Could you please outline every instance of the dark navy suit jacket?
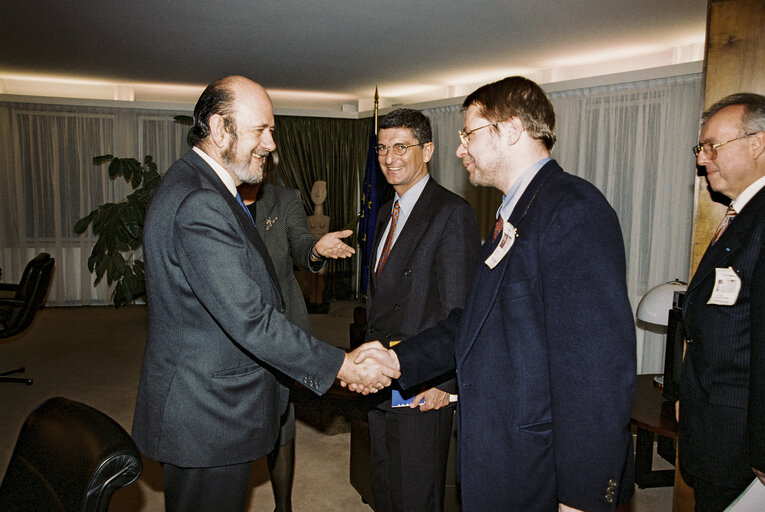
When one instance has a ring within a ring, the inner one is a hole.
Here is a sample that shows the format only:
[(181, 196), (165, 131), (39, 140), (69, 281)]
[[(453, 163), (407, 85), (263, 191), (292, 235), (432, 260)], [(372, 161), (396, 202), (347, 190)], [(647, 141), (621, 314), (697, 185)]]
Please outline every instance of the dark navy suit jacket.
[(617, 502), (633, 493), (632, 478), (630, 420), (636, 374), (635, 329), (626, 290), (623, 240), (616, 214), (599, 191), (588, 182), (563, 172), (555, 161), (550, 161), (535, 175), (508, 220), (518, 230), (513, 246), (493, 270), (483, 263), (497, 243), (490, 240), (482, 247), (464, 310), (455, 309), (445, 321), (395, 347), (402, 367), (401, 385), (408, 387), (456, 366), (460, 398), (458, 406), (458, 459), (463, 511), (556, 511), (558, 502), (589, 511), (613, 510)]
[[(688, 342), (682, 372), (680, 394), (679, 453), (681, 470), (688, 477), (727, 487), (743, 487), (755, 477), (751, 469), (765, 470), (765, 243), (765, 187), (747, 203), (715, 244), (707, 249), (687, 289), (683, 314)], [(715, 269), (732, 267), (743, 283), (735, 304), (731, 306), (707, 304), (715, 284)]]

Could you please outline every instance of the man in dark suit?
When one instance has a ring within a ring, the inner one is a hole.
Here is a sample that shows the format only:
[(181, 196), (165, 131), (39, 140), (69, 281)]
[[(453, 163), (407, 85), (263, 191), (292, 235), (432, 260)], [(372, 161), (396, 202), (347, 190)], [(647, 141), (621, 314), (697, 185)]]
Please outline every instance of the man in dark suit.
[[(466, 110), (457, 156), (461, 158), (473, 184), (497, 187), (504, 195), (493, 236), (481, 248), (464, 309), (454, 309), (446, 320), (398, 345), (387, 353), (389, 365), (401, 364), (402, 376), (397, 382), (406, 388), (456, 368), (459, 390), (458, 419), (458, 462), (463, 512), (545, 511), (568, 510), (608, 511), (629, 498), (633, 491), (632, 479), (630, 419), (636, 373), (635, 330), (626, 291), (624, 247), (617, 216), (600, 192), (592, 184), (564, 172), (548, 155), (555, 141), (555, 115), (549, 100), (537, 84), (522, 77), (510, 77), (475, 90), (463, 103)], [(382, 351), (372, 349), (357, 360), (370, 356), (386, 359)]]
[(699, 145), (693, 147), (699, 167), (704, 167), (710, 188), (732, 200), (727, 213), (700, 262), (686, 292), (683, 316), (686, 329), (687, 347), (682, 369), (679, 408), (679, 452), (680, 468), (686, 480), (695, 490), (697, 511), (721, 511), (757, 476), (765, 485), (765, 126), (765, 96), (743, 92), (726, 97), (704, 113)]
[[(407, 338), (445, 318), (450, 310), (463, 305), (480, 244), (476, 213), (466, 201), (439, 185), (428, 173), (428, 165), (434, 150), (430, 120), (418, 110), (397, 109), (387, 114), (381, 121), (376, 149), (382, 172), (395, 191), (394, 198), (382, 206), (377, 218), (374, 251), (371, 258), (367, 304), (367, 340), (381, 338), (384, 345)], [(371, 475), (376, 512), (438, 512), (443, 510), (446, 468), (457, 389), (454, 372), (448, 372), (414, 392), (413, 407), (392, 407), (390, 392), (381, 393), (379, 404), (368, 413), (370, 437)]]
[[(327, 233), (318, 241), (309, 229), (303, 201), (298, 190), (267, 183), (239, 185), (238, 190), (253, 219), (271, 257), (285, 304), (285, 317), (308, 334), (312, 334), (312, 329), (303, 295), (293, 270), (293, 259), (304, 268), (317, 273), (324, 267), (328, 258), (345, 258), (353, 255), (355, 250), (342, 242), (342, 238), (350, 236), (353, 232), (349, 230)], [(291, 400), (281, 418), (280, 429), (276, 445), (266, 458), (276, 507), (274, 512), (292, 512), (291, 496), (294, 473), (295, 431), (295, 417), (294, 406)], [(269, 173), (276, 172), (277, 153), (273, 152), (268, 161)], [(291, 379), (283, 378), (283, 385), (291, 386)]]
[(143, 241), (149, 314), (148, 337), (140, 380), (132, 434), (143, 454), (163, 464), (166, 508), (171, 511), (243, 511), (252, 461), (272, 450), (279, 430), (279, 419), (287, 404), (288, 389), (278, 383), (275, 373), (281, 372), (320, 394), (328, 390), (337, 375), (343, 382), (363, 384), (368, 391), (381, 388), (396, 372), (354, 365), (349, 355), (306, 334), (287, 320), (274, 268), (264, 244), (234, 187), (243, 182), (260, 182), (264, 160), (275, 147), (272, 132), (274, 126), (273, 107), (265, 88), (243, 77), (228, 77), (208, 85), (194, 108), (193, 148), (170, 168), (155, 191), (146, 218)]

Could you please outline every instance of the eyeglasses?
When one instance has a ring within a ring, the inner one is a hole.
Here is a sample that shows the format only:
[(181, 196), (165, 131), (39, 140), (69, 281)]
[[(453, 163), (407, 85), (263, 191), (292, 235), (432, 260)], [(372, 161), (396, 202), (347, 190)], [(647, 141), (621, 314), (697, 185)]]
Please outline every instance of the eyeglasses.
[(401, 156), (406, 153), (408, 148), (418, 146), (423, 146), (427, 143), (412, 144), (408, 145), (402, 143), (398, 143), (391, 146), (387, 146), (380, 144), (375, 147), (375, 151), (378, 155), (382, 156), (386, 156), (389, 150), (392, 149), (394, 154)]
[(753, 132), (722, 142), (713, 144), (708, 142), (698, 144), (692, 147), (693, 153), (697, 158), (702, 151), (708, 158), (712, 160), (716, 159), (717, 155), (717, 148), (718, 148), (731, 142), (745, 138), (746, 138), (760, 132)]
[(496, 122), (481, 126), (472, 130), (468, 130), (464, 131), (459, 130), (458, 133), (460, 141), (464, 148), (468, 149), (469, 143), (469, 137), (477, 131), (487, 127), (491, 127), (495, 126), (499, 124), (499, 122)]

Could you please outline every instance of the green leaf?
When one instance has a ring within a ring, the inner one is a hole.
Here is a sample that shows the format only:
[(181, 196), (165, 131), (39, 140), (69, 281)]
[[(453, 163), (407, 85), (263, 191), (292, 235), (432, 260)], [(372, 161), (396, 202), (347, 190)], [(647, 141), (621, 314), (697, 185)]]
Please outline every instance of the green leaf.
[(95, 165), (99, 165), (114, 158), (112, 154), (107, 154), (103, 155), (97, 156), (93, 158), (93, 164)]
[(114, 179), (122, 175), (122, 162), (120, 158), (115, 158), (111, 160), (108, 169), (110, 179)]
[(74, 232), (78, 234), (84, 233), (87, 229), (91, 222), (94, 212), (92, 212), (85, 217), (84, 217), (77, 221), (74, 227)]

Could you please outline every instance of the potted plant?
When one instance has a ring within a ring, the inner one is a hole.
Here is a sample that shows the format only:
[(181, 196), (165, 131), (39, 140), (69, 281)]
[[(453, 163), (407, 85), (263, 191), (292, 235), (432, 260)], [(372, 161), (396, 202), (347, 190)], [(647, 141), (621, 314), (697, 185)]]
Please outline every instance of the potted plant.
[(142, 164), (134, 158), (118, 158), (108, 154), (95, 157), (93, 161), (96, 165), (109, 162), (108, 172), (111, 179), (117, 179), (121, 177), (132, 186), (133, 191), (121, 201), (101, 205), (75, 224), (74, 231), (79, 234), (84, 233), (90, 225), (97, 239), (87, 263), (89, 271), (95, 274), (94, 286), (99, 284), (105, 275), (108, 286), (116, 283), (112, 295), (112, 301), (115, 307), (124, 306), (145, 295), (145, 285), (143, 263), (139, 249), (141, 248), (144, 221), (148, 204), (154, 190), (162, 178), (151, 155), (145, 156)]

